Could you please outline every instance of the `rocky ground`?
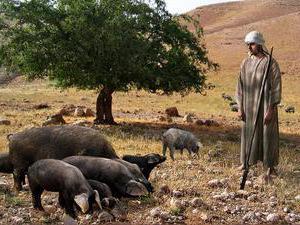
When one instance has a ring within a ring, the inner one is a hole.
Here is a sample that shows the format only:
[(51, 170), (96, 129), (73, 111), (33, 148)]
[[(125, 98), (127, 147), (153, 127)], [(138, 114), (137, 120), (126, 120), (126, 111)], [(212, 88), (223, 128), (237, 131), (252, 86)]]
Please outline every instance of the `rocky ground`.
[[(300, 224), (300, 213), (299, 209), (300, 193), (298, 188), (298, 195), (290, 195), (286, 192), (284, 196), (277, 196), (276, 191), (272, 191), (274, 185), (280, 185), (280, 177), (274, 177), (267, 184), (265, 178), (261, 175), (259, 166), (250, 171), (245, 191), (238, 190), (239, 177), (242, 173), (237, 171), (230, 176), (225, 176), (219, 164), (213, 161), (210, 168), (201, 166), (201, 160), (195, 159), (191, 160), (178, 157), (176, 165), (163, 164), (153, 172), (150, 178), (155, 187), (155, 193), (138, 199), (121, 199), (120, 203), (115, 209), (101, 212), (95, 208), (93, 215), (84, 215), (79, 213), (78, 224), (94, 224), (114, 222), (120, 222), (120, 224), (161, 224), (165, 223), (176, 224)], [(25, 190), (16, 195), (12, 190), (12, 176), (2, 174), (0, 178), (0, 224), (64, 224), (73, 224), (71, 220), (66, 217), (58, 205), (58, 194), (45, 192), (41, 198), (46, 212), (40, 212), (33, 209), (29, 189), (25, 185)], [(202, 183), (207, 176), (216, 178), (208, 181), (200, 188), (196, 183)], [(172, 185), (171, 180), (179, 180), (184, 183)]]

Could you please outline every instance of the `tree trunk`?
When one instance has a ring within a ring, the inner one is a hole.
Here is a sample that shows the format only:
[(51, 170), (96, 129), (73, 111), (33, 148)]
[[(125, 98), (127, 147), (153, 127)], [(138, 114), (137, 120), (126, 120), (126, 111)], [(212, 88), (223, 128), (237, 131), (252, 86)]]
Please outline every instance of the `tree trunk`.
[(100, 92), (97, 98), (96, 107), (96, 118), (94, 121), (95, 124), (116, 124), (116, 122), (114, 120), (112, 113), (112, 94), (114, 91), (114, 90), (107, 87), (103, 87)]

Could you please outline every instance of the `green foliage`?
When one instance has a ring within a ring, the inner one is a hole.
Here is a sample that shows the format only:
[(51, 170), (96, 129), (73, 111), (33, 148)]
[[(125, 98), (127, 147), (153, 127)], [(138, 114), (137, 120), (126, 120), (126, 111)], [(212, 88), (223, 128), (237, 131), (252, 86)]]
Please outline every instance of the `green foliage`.
[[(166, 11), (164, 0), (150, 0), (146, 2), (142, 0), (31, 0), (20, 1), (1, 0), (0, 41), (0, 63), (12, 70), (18, 70), (31, 79), (47, 76), (57, 82), (58, 86), (65, 87), (75, 86), (81, 88), (93, 89), (105, 86), (113, 90), (127, 90), (133, 86), (151, 91), (161, 90), (167, 93), (178, 92), (185, 94), (192, 90), (201, 92), (205, 79), (205, 73), (207, 69), (218, 67), (208, 59), (206, 49), (202, 42), (202, 31), (197, 22), (186, 16), (182, 17), (174, 17)], [(179, 20), (193, 21), (197, 31), (193, 34), (185, 27), (180, 24)]]

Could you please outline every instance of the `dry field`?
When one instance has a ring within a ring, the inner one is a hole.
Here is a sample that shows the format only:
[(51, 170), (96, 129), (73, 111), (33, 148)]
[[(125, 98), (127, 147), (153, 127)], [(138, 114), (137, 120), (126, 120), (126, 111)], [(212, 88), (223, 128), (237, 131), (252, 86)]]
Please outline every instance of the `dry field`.
[[(300, 155), (299, 112), (288, 114), (284, 112), (284, 108), (280, 108), (280, 122), (281, 136), (280, 145), (281, 155), (280, 164), (278, 168), (279, 176), (273, 180), (272, 184), (267, 185), (260, 180), (263, 170), (261, 164), (254, 168), (244, 195), (238, 194), (240, 172), (236, 168), (239, 164), (239, 122), (235, 117), (235, 113), (230, 111), (228, 103), (221, 98), (223, 91), (233, 96), (234, 86), (222, 78), (220, 73), (209, 76), (209, 80), (215, 84), (216, 88), (207, 92), (207, 97), (192, 93), (184, 98), (178, 95), (168, 96), (159, 96), (142, 92), (132, 91), (128, 93), (116, 93), (113, 97), (113, 111), (119, 126), (97, 126), (100, 132), (106, 135), (120, 156), (124, 154), (144, 154), (152, 152), (161, 153), (162, 149), (160, 139), (161, 134), (169, 127), (180, 127), (194, 132), (203, 143), (204, 147), (201, 152), (200, 159), (189, 159), (186, 154), (182, 157), (177, 153), (175, 164), (169, 159), (153, 172), (150, 179), (157, 191), (149, 197), (134, 200), (122, 199), (127, 214), (127, 223), (143, 224), (161, 223), (161, 219), (150, 217), (150, 210), (158, 206), (173, 216), (171, 220), (179, 223), (198, 224), (242, 223), (245, 215), (250, 211), (263, 213), (260, 220), (252, 221), (254, 223), (262, 223), (270, 212), (278, 212), (283, 222), (287, 213), (283, 212), (284, 207), (288, 207), (299, 216), (300, 210), (300, 205), (294, 198), (299, 195), (300, 175), (299, 161)], [(73, 89), (63, 91), (55, 89), (46, 81), (36, 81), (32, 83), (26, 83), (20, 78), (9, 85), (0, 89), (0, 115), (11, 120), (12, 124), (8, 126), (0, 126), (0, 149), (7, 151), (6, 135), (33, 126), (40, 126), (47, 116), (55, 113), (65, 104), (83, 105), (94, 108), (96, 93), (92, 91), (80, 91)], [(55, 224), (60, 222), (63, 213), (57, 205), (57, 194), (44, 193), (43, 202), (47, 213), (42, 214), (32, 210), (30, 194), (27, 190), (16, 196), (12, 191), (12, 175), (1, 175), (0, 224), (10, 224), (22, 217), (21, 222), (29, 224)], [(170, 106), (177, 106), (182, 116), (187, 112), (194, 113), (199, 118), (216, 120), (221, 126), (213, 127), (189, 125), (182, 122), (182, 118), (177, 118), (171, 123), (157, 122), (156, 118), (163, 113), (165, 108)], [(199, 207), (187, 206), (180, 210), (169, 205), (173, 194), (163, 194), (158, 192), (163, 185), (167, 185), (170, 189), (182, 192), (183, 196), (177, 199), (189, 202), (195, 197), (199, 197), (203, 202)], [(294, 82), (286, 77), (284, 81), (284, 87), (288, 84), (296, 89), (284, 89), (284, 104), (293, 104), (298, 110), (300, 106), (295, 100), (300, 97)], [(220, 187), (212, 188), (207, 184), (211, 179), (225, 179), (226, 184)], [(96, 221), (97, 213), (92, 217), (79, 216), (81, 224), (88, 224), (92, 221)], [(34, 109), (35, 104), (47, 102), (50, 108), (38, 110)], [(73, 117), (65, 117), (67, 123), (72, 123), (83, 118)], [(220, 200), (216, 196), (224, 193), (234, 197)], [(84, 118), (92, 122), (92, 117)], [(275, 203), (270, 202), (274, 195)]]
[[(221, 65), (219, 72), (208, 74), (208, 81), (217, 86), (212, 90), (207, 90), (207, 96), (192, 93), (184, 97), (176, 94), (171, 96), (157, 95), (133, 90), (128, 93), (114, 93), (113, 98), (113, 113), (119, 126), (100, 125), (95, 127), (111, 141), (119, 156), (126, 154), (144, 154), (152, 152), (161, 153), (162, 149), (160, 137), (165, 130), (171, 127), (178, 127), (194, 132), (204, 145), (199, 159), (189, 159), (187, 155), (175, 154), (175, 163), (169, 159), (153, 171), (150, 178), (156, 192), (150, 196), (138, 199), (122, 199), (122, 208), (127, 212), (127, 218), (119, 224), (161, 224), (165, 223), (194, 224), (300, 224), (300, 201), (294, 198), (300, 194), (300, 94), (298, 86), (300, 82), (299, 53), (300, 18), (298, 1), (292, 0), (282, 1), (255, 0), (242, 3), (232, 3), (216, 5), (204, 8), (198, 8), (190, 13), (203, 15), (205, 38), (210, 56)], [(264, 33), (268, 44), (274, 46), (274, 54), (283, 72), (283, 92), (282, 101), (283, 107), (279, 108), (280, 132), (280, 163), (278, 167), (278, 175), (268, 185), (262, 178), (264, 171), (260, 164), (252, 168), (246, 188), (246, 192), (242, 193), (238, 191), (241, 172), (237, 170), (239, 163), (239, 131), (240, 123), (236, 118), (236, 114), (231, 112), (227, 102), (222, 99), (222, 92), (233, 96), (240, 62), (247, 53), (242, 39), (246, 33), (253, 29), (258, 29)], [(56, 89), (47, 81), (26, 82), (22, 78), (18, 78), (8, 85), (0, 87), (0, 116), (11, 120), (11, 126), (0, 125), (0, 151), (8, 151), (7, 134), (17, 132), (33, 126), (41, 126), (47, 116), (52, 115), (67, 104), (82, 105), (94, 109), (97, 93), (93, 91), (82, 91), (74, 89), (62, 90)], [(12, 175), (0, 174), (0, 224), (61, 224), (63, 212), (57, 205), (57, 195), (52, 193), (44, 193), (42, 199), (47, 213), (41, 213), (33, 210), (28, 189), (16, 196), (12, 191)], [(182, 118), (176, 118), (170, 123), (157, 121), (158, 116), (164, 115), (164, 110), (171, 106), (176, 106), (182, 116), (188, 113), (193, 113), (200, 119), (212, 119), (218, 122), (220, 126), (201, 126), (183, 123)], [(79, 224), (97, 224), (98, 213), (94, 212), (92, 216), (79, 215)], [(152, 216), (150, 211), (159, 206), (165, 213), (160, 218)], [(83, 119), (91, 121), (95, 118), (71, 117), (65, 117), (68, 124)], [(278, 222), (267, 222), (267, 217), (273, 213), (279, 214)], [(34, 105), (47, 102), (50, 108), (38, 110), (34, 109)], [(222, 184), (212, 187), (208, 182), (214, 179), (222, 180)], [(285, 113), (284, 108), (291, 105), (296, 108), (295, 113)], [(164, 193), (159, 190), (166, 184), (172, 193)], [(202, 202), (195, 206), (190, 201), (197, 196)], [(176, 207), (169, 202), (173, 199), (179, 200)], [(182, 196), (173, 198), (173, 194)]]

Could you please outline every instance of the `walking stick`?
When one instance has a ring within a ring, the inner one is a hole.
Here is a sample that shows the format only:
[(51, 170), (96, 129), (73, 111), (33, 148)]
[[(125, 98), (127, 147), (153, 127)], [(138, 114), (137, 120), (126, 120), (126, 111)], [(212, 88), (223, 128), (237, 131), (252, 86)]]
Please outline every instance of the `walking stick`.
[(251, 152), (253, 140), (257, 124), (259, 109), (260, 111), (261, 100), (262, 96), (262, 92), (263, 92), (267, 76), (270, 70), (272, 57), (273, 49), (273, 47), (272, 46), (270, 53), (267, 68), (266, 72), (264, 75), (262, 82), (262, 86), (260, 90), (260, 93), (257, 105), (258, 103), (257, 111), (255, 117), (254, 126), (253, 131), (250, 138), (250, 142), (248, 145), (248, 151), (246, 151), (245, 162), (244, 161), (245, 171), (244, 169), (242, 180), (240, 184), (240, 190), (244, 190), (245, 186), (245, 185), (249, 171), (249, 163)]

